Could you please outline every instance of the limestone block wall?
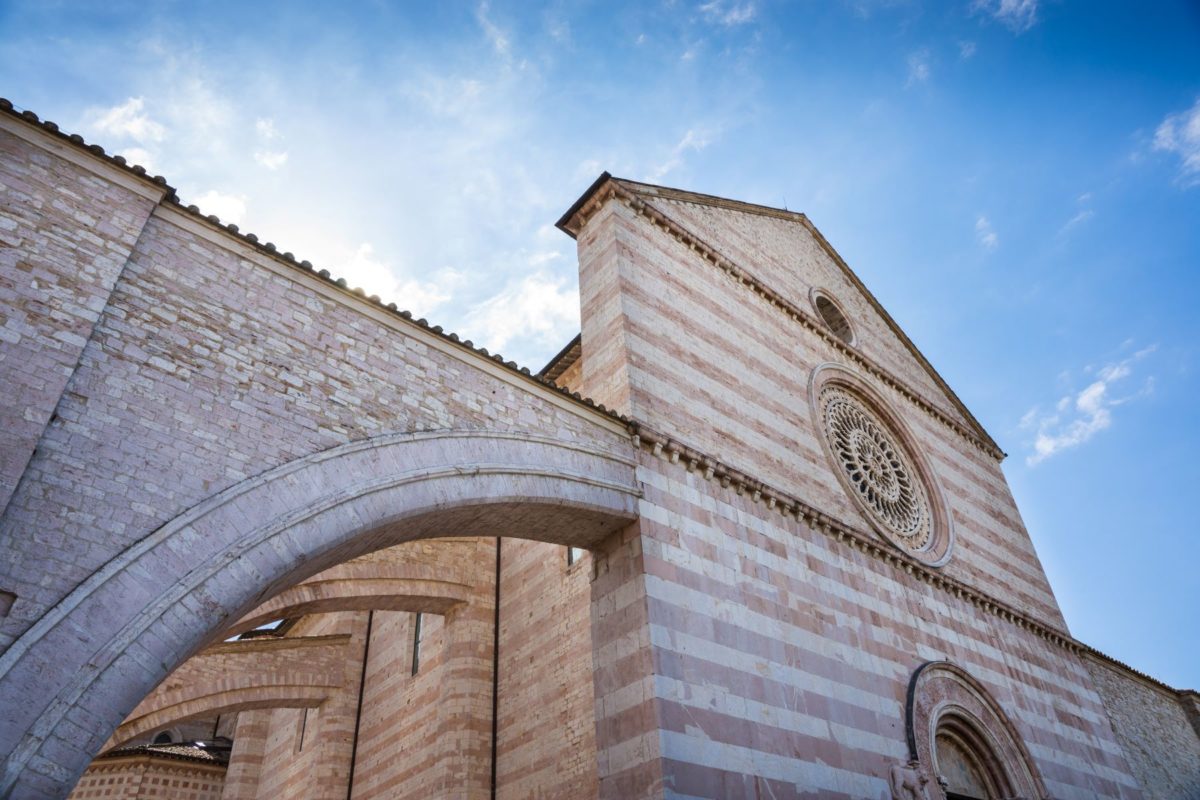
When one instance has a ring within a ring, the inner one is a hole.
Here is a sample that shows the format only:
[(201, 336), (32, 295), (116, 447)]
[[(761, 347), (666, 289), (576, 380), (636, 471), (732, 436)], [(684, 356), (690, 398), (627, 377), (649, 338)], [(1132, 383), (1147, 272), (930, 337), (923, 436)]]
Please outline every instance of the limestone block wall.
[[(834, 474), (819, 438), (809, 393), (812, 371), (828, 361), (848, 366), (885, 399), (911, 433), (940, 482), (958, 539), (945, 572), (1064, 631), (1066, 626), (995, 457), (980, 440), (971, 441), (940, 417), (914, 402), (898, 382), (891, 386), (853, 362), (845, 352), (747, 284), (700, 256), (694, 242), (682, 241), (675, 230), (654, 221), (617, 196), (599, 206), (578, 234), (583, 305), (583, 392), (627, 412), (635, 419), (864, 531), (871, 527)], [(738, 253), (738, 258), (762, 257), (771, 278), (784, 284), (783, 291), (800, 295), (808, 281), (830, 283), (835, 269), (805, 226), (723, 208), (715, 219), (683, 203), (669, 203), (663, 214), (688, 214), (698, 236), (719, 239), (746, 228), (757, 237), (757, 249)], [(934, 392), (927, 374), (861, 299), (851, 322), (877, 333), (863, 336), (861, 351), (875, 361), (889, 361), (900, 381), (911, 383), (923, 396)], [(805, 275), (820, 266), (821, 276)]]
[[(927, 661), (950, 660), (977, 678), (1000, 704), (1025, 743), (1050, 796), (1065, 799), (1142, 797), (1081, 657), (1021, 625), (1004, 620), (886, 560), (783, 514), (668, 460), (648, 454), (638, 474), (646, 489), (639, 526), (649, 644), (641, 647), (654, 661), (648, 679), (631, 670), (603, 702), (627, 705), (628, 742), (656, 735), (666, 788), (682, 796), (733, 798), (794, 795), (802, 790), (828, 798), (887, 797), (889, 767), (906, 760), (905, 695), (913, 670)], [(644, 710), (647, 687), (657, 701), (652, 718)], [(636, 581), (628, 591), (631, 611), (638, 613)]]
[[(247, 798), (304, 797), (313, 798), (344, 798), (349, 777), (367, 615), (363, 612), (340, 612), (303, 618), (288, 633), (288, 639), (304, 637), (319, 640), (349, 636), (335, 663), (319, 664), (300, 650), (287, 651), (285, 657), (275, 662), (264, 658), (257, 666), (259, 683), (264, 686), (264, 711), (242, 712), (250, 715), (235, 733), (235, 747), (229, 765), (236, 780), (230, 783), (230, 797)], [(340, 685), (324, 689), (325, 698), (320, 704), (300, 708), (271, 706), (271, 684), (309, 673), (324, 676), (335, 672)], [(168, 683), (187, 669), (194, 659), (169, 678)], [(248, 741), (240, 744), (236, 736), (246, 733)], [(249, 769), (247, 761), (259, 763), (258, 770)]]
[(25, 125), (0, 114), (0, 343), (0, 385), (5, 386), (5, 403), (0, 406), (0, 513), (5, 508), (72, 373), (144, 224), (166, 187), (124, 176), (117, 169), (82, 165), (61, 145), (52, 152), (30, 145), (28, 138), (45, 139)]
[(511, 800), (532, 797), (594, 798), (598, 791), (590, 604), (591, 557), (585, 554), (568, 566), (565, 546), (505, 538), (502, 544), (497, 769), (498, 799)]
[[(621, 435), (596, 427), (597, 414), (464, 348), (429, 333), (177, 207), (159, 204), (142, 227), (150, 204), (140, 196), (108, 185), (93, 173), (94, 191), (74, 197), (62, 217), (29, 216), (22, 239), (55, 241), (55, 231), (65, 227), (112, 262), (106, 280), (117, 280), (108, 297), (64, 280), (55, 291), (96, 317), (91, 327), (64, 312), (30, 328), (16, 345), (39, 349), (37, 354), (14, 349), (7, 368), (48, 359), (79, 364), (61, 395), (35, 404), (43, 417), (57, 404), (57, 416), (45, 431), (0, 526), (0, 544), (8, 556), (0, 567), (0, 589), (17, 596), (9, 615), (0, 622), (0, 648), (6, 645), (96, 568), (185, 509), (243, 479), (303, 455), (382, 432), (458, 428), (540, 431), (565, 441), (596, 440), (625, 448)], [(79, 166), (47, 150), (54, 142), (6, 138), (5, 164), (38, 164), (43, 187), (80, 185)], [(45, 282), (80, 271), (79, 254), (67, 248), (55, 258)], [(2, 197), (4, 213), (14, 217), (25, 203), (12, 191)], [(84, 229), (75, 219), (82, 213), (97, 218), (97, 224)], [(58, 356), (66, 338), (80, 352)], [(127, 261), (114, 253), (131, 248)], [(54, 207), (51, 193), (41, 205)]]
[(358, 800), (373, 798), (416, 798), (437, 796), (441, 776), (438, 767), (439, 683), (444, 679), (445, 627), (441, 616), (423, 615), (420, 668), (416, 676), (411, 673), (415, 614), (399, 612), (376, 612), (373, 626), (372, 647), (368, 662), (353, 799)]
[(1148, 796), (1154, 800), (1200, 797), (1200, 732), (1190, 717), (1188, 703), (1194, 703), (1191, 695), (1177, 692), (1139, 676), (1110, 662), (1096, 658), (1088, 658), (1086, 663), (1095, 686), (1102, 699), (1117, 738), (1122, 745), (1131, 768)]

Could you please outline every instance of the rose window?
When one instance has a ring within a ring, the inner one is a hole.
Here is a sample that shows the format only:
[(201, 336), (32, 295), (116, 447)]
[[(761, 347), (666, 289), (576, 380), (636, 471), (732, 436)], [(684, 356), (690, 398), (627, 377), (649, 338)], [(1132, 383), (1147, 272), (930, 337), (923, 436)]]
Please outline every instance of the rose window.
[(820, 406), (826, 435), (837, 466), (842, 470), (852, 493), (874, 521), (901, 546), (911, 551), (922, 551), (930, 545), (933, 531), (928, 494), (909, 456), (888, 426), (853, 395), (836, 386), (829, 386), (820, 393)]

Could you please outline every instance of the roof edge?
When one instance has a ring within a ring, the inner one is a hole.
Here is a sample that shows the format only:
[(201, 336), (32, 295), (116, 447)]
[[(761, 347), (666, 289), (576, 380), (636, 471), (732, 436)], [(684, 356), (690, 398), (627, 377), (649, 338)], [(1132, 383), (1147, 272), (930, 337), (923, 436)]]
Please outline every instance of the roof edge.
[[(536, 375), (540, 377), (546, 377), (553, 381), (579, 359), (580, 353), (568, 358), (574, 349), (581, 348), (581, 332), (568, 342), (558, 353), (553, 356)], [(565, 359), (568, 363), (562, 363)]]
[(614, 177), (608, 172), (604, 171), (600, 175), (568, 209), (555, 224), (555, 227), (562, 231), (572, 238), (576, 239), (576, 234), (570, 230), (569, 223), (579, 210), (592, 198), (602, 185)]

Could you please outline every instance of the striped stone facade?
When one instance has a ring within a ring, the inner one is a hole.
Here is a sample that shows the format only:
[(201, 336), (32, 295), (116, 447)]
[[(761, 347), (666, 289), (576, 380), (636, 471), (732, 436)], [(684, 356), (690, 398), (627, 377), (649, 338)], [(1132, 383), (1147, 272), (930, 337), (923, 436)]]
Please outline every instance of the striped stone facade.
[[(538, 377), (175, 201), (170, 188), (0, 102), (0, 305), (0, 385), (4, 385), (0, 594), (3, 797), (64, 797), (93, 756), (191, 720), (224, 718), (234, 744), (220, 790), (224, 798), (882, 798), (939, 800), (964, 775), (993, 797), (1166, 798), (1200, 794), (1200, 704), (1072, 639), (1001, 471), (1001, 450), (804, 215), (602, 176), (558, 224), (579, 243), (582, 334)], [(820, 399), (834, 388), (862, 407), (870, 425), (835, 443)], [(930, 534), (909, 548), (876, 512), (880, 495), (925, 518)], [(222, 641), (282, 618), (281, 633)]]

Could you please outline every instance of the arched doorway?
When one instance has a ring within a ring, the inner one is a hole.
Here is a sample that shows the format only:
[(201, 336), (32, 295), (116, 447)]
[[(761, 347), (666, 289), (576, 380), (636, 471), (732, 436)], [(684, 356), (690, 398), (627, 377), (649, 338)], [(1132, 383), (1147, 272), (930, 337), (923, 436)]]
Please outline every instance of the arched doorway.
[(7, 710), (2, 743), (7, 759), (0, 795), (63, 797), (120, 721), (173, 669), (272, 594), (332, 565), (401, 542), (440, 536), (513, 536), (589, 548), (635, 519), (638, 493), (631, 455), (591, 443), (562, 441), (533, 434), (472, 430), (445, 430), (380, 436), (308, 456), (245, 481), (194, 506), (105, 565), (27, 631), (0, 659), (0, 693), (21, 700)]
[(944, 797), (948, 800), (1009, 800), (1013, 798), (1045, 798), (1047, 792), (1017, 731), (999, 705), (983, 685), (961, 668), (947, 661), (925, 663), (915, 671), (910, 682), (907, 701), (907, 735), (910, 754), (909, 769), (915, 776), (913, 787), (925, 786), (930, 798)]

